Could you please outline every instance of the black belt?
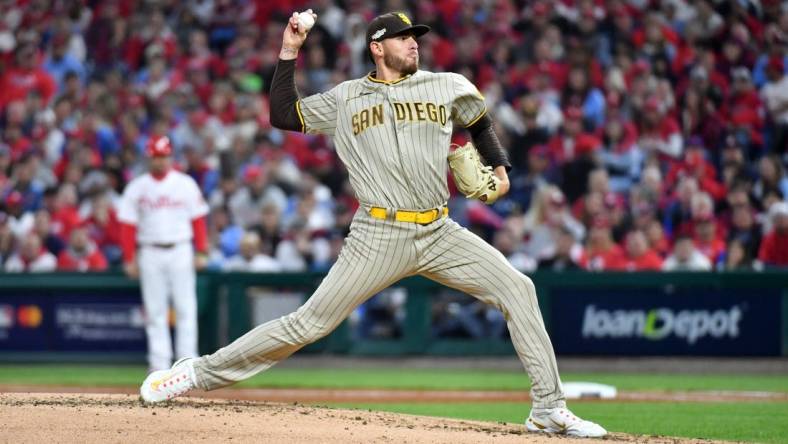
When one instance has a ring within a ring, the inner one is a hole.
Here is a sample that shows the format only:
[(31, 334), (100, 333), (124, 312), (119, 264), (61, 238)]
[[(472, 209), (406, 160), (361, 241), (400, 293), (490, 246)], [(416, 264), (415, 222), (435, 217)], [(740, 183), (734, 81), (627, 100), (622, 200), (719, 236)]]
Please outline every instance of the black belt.
[(148, 246), (161, 249), (170, 249), (176, 246), (178, 244), (174, 243), (151, 243), (153, 244), (148, 244)]

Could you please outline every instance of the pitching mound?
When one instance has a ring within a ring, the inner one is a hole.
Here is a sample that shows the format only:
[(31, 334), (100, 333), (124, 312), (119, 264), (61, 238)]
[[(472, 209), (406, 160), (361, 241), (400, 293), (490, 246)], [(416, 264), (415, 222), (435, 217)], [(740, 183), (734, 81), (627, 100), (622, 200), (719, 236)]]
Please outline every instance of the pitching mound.
[[(119, 443), (132, 442), (136, 444), (169, 442), (298, 443), (506, 443), (561, 443), (600, 442), (593, 440), (528, 434), (522, 425), (455, 420), (376, 412), (315, 407), (299, 405), (244, 401), (210, 400), (195, 398), (179, 399), (165, 405), (145, 406), (133, 395), (113, 394), (56, 394), (0, 393), (0, 429), (3, 437), (14, 443), (68, 442), (91, 443)], [(629, 442), (680, 443), (679, 439), (611, 434), (606, 440)]]

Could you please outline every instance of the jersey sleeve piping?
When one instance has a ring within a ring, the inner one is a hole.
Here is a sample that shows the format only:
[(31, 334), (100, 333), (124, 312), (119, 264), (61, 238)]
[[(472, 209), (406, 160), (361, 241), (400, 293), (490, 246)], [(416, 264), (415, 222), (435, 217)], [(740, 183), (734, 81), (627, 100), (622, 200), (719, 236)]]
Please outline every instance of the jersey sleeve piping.
[(487, 113), (487, 110), (486, 105), (482, 110), (480, 114), (469, 122), (463, 127), (467, 128), (474, 125), (477, 122)]
[(301, 131), (302, 133), (306, 133), (306, 131), (305, 122), (301, 111), (301, 107), (300, 105), (301, 101), (300, 99), (296, 101), (295, 106), (297, 114), (298, 117), (301, 125)]

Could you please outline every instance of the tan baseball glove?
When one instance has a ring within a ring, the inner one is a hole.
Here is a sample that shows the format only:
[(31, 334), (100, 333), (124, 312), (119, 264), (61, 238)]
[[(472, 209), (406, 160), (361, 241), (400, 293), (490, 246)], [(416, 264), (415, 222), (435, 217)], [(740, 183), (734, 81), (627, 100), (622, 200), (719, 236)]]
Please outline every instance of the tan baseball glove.
[(472, 143), (468, 142), (464, 146), (452, 145), (458, 148), (448, 155), (449, 166), (458, 190), (470, 199), (477, 199), (488, 204), (494, 203), (500, 196), (500, 180), (493, 172), (493, 168), (482, 164), (480, 155)]

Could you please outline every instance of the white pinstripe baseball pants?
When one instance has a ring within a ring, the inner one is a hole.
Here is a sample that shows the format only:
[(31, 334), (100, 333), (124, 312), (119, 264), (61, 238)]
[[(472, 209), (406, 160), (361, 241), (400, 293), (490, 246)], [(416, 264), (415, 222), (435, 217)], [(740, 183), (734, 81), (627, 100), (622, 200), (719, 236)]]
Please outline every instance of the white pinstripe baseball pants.
[(471, 295), (500, 309), (505, 316), (514, 347), (532, 382), (531, 394), (535, 409), (563, 407), (565, 402), (553, 349), (543, 323), (532, 281), (514, 269), (500, 252), (452, 220), (445, 218), (424, 226), (416, 224), (374, 219), (361, 208), (355, 216), (350, 233), (336, 263), (308, 301), (295, 312), (256, 327), (232, 343), (210, 355), (197, 359), (194, 363), (198, 387), (207, 390), (217, 389), (241, 381), (269, 368), (301, 348), (329, 334), (359, 305), (375, 294), (403, 278), (418, 274)]

